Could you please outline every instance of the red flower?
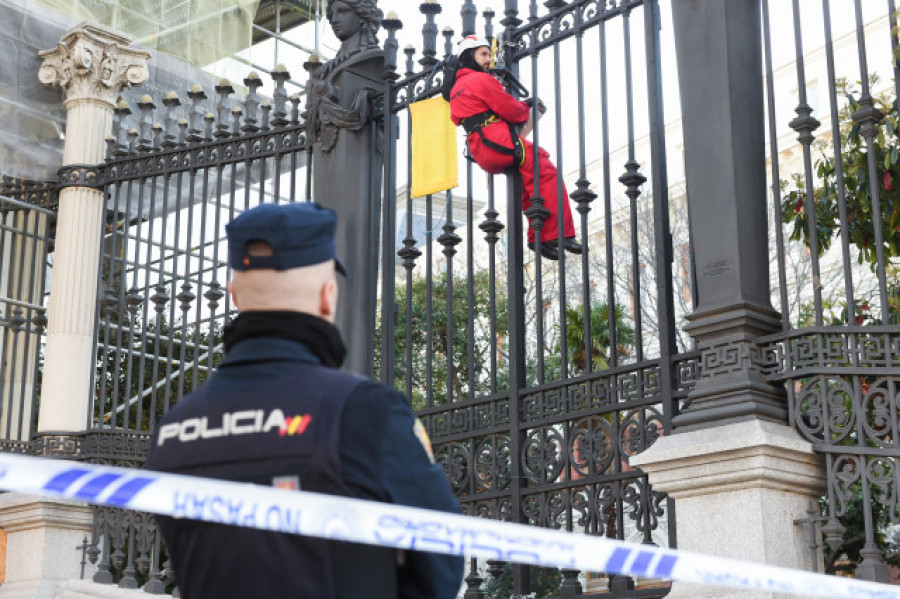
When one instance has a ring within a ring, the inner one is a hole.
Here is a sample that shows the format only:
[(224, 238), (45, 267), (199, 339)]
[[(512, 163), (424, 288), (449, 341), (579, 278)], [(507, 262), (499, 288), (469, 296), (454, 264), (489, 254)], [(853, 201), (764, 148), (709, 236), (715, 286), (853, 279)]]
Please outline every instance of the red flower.
[(890, 192), (892, 189), (892, 180), (890, 172), (886, 171), (883, 176), (883, 187), (886, 192)]

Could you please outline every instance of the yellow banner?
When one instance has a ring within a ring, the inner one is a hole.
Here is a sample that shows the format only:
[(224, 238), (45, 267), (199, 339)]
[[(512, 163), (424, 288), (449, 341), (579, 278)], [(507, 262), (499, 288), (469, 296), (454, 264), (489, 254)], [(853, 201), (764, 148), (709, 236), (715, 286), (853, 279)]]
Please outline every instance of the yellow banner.
[(458, 185), (458, 160), (456, 128), (450, 119), (450, 104), (440, 96), (410, 104), (412, 119), (412, 186), (410, 197), (420, 197), (454, 188)]

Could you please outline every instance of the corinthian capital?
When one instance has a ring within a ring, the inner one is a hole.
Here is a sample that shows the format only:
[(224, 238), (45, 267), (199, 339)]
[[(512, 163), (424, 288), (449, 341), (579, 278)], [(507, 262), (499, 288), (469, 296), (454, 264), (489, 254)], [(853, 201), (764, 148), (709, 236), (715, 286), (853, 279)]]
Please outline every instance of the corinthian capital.
[(100, 100), (113, 106), (123, 86), (128, 86), (143, 83), (148, 77), (147, 62), (149, 52), (128, 47), (129, 39), (110, 29), (94, 24), (82, 23), (65, 35), (56, 48), (39, 52), (44, 61), (38, 75), (41, 82), (50, 85), (58, 85), (66, 91), (67, 101), (84, 100)]

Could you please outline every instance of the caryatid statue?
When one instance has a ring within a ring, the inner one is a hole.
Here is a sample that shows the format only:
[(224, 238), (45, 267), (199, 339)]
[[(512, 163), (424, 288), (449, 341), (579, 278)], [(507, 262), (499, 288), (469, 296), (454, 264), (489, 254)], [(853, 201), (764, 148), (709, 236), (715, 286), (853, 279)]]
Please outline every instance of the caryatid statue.
[(337, 251), (350, 272), (342, 287), (342, 296), (347, 300), (342, 302), (336, 318), (348, 348), (346, 369), (365, 374), (371, 369), (377, 276), (377, 239), (382, 172), (381, 127), (372, 127), (372, 99), (384, 89), (383, 77), (384, 55), (376, 37), (383, 17), (375, 0), (329, 0), (326, 16), (341, 46), (335, 57), (311, 71), (307, 89), (306, 131), (313, 148), (313, 199), (338, 213)]

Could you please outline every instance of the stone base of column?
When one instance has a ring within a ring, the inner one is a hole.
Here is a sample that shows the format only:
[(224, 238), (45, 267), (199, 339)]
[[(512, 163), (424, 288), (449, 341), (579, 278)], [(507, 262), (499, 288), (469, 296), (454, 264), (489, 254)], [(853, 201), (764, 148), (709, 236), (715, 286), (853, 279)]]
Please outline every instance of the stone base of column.
[[(805, 570), (823, 571), (821, 553), (810, 548), (810, 532), (806, 527), (794, 525), (794, 521), (808, 517), (807, 511), (825, 491), (825, 475), (822, 459), (789, 427), (760, 419), (679, 433), (662, 438), (648, 450), (630, 459), (630, 464), (645, 470), (655, 490), (667, 492), (675, 501), (678, 548), (686, 551)], [(720, 598), (773, 599), (784, 595), (776, 593), (738, 591), (725, 588), (674, 582), (669, 599), (716, 599)]]
[[(0, 494), (0, 527), (7, 535), (5, 582), (0, 587), (0, 597), (52, 597), (57, 581), (81, 578), (81, 553), (78, 548), (87, 536), (90, 540), (93, 521), (92, 510), (87, 504), (58, 500), (53, 500), (14, 493)], [(85, 578), (89, 580), (96, 570), (88, 563), (85, 569)]]

